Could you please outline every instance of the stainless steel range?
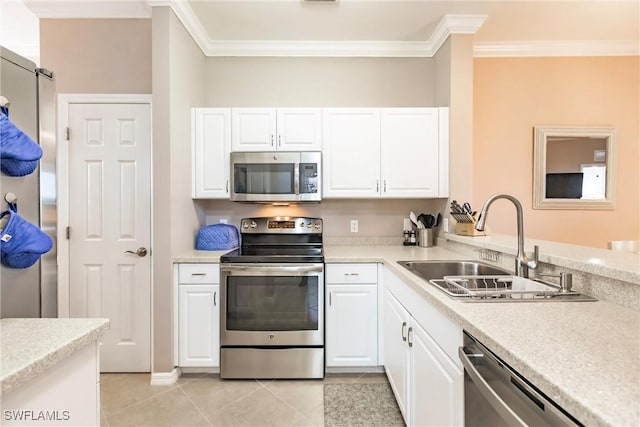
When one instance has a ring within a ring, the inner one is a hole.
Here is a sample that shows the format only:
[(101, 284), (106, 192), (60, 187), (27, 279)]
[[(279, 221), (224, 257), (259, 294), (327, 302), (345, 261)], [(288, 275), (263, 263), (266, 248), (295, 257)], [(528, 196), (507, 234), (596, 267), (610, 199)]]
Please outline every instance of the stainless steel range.
[(324, 378), (324, 258), (322, 246), (322, 220), (317, 218), (289, 217), (269, 217), (265, 218), (244, 218), (241, 223), (242, 247), (221, 256), (221, 378)]

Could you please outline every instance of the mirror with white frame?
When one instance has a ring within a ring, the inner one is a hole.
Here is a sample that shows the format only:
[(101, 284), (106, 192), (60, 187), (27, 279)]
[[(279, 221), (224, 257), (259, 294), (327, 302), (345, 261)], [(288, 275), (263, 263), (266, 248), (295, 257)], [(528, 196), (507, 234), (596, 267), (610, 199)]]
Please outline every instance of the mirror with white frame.
[(535, 209), (598, 209), (603, 210), (614, 209), (615, 193), (615, 145), (616, 133), (614, 128), (562, 127), (535, 126), (534, 131), (534, 166), (533, 189)]

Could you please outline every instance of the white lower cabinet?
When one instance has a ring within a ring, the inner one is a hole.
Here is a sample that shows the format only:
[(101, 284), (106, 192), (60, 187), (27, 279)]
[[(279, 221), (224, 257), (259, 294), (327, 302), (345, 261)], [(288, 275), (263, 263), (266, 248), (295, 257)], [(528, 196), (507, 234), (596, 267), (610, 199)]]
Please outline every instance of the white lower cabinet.
[(378, 305), (377, 264), (326, 264), (326, 271), (326, 367), (345, 367), (378, 366)]
[(220, 303), (219, 266), (212, 264), (179, 264), (178, 305), (178, 366), (185, 367), (219, 367), (219, 346), (220, 338), (219, 331)]
[[(385, 289), (383, 300), (383, 330), (385, 370), (406, 424), (412, 426), (449, 426), (464, 425), (464, 416), (463, 371), (439, 345), (421, 324), (411, 314), (389, 289)], [(439, 325), (435, 323), (428, 325), (430, 329), (438, 329)], [(421, 303), (413, 298), (411, 304)], [(389, 278), (385, 274), (385, 287)]]

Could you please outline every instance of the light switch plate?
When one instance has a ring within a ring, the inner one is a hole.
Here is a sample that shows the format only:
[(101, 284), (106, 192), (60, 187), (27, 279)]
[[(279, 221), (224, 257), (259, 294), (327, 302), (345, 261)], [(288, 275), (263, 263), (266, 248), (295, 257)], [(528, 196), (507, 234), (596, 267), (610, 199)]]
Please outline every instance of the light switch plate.
[(351, 220), (350, 223), (350, 231), (353, 233), (357, 233), (358, 231), (358, 220)]

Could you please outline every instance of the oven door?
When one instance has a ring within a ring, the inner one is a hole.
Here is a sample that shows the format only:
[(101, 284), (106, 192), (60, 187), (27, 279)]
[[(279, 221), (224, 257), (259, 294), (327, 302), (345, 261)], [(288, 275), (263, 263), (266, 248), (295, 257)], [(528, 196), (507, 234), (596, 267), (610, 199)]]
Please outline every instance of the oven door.
[(322, 346), (324, 342), (324, 264), (248, 264), (222, 263), (221, 268), (221, 326), (220, 337), (222, 346)]

